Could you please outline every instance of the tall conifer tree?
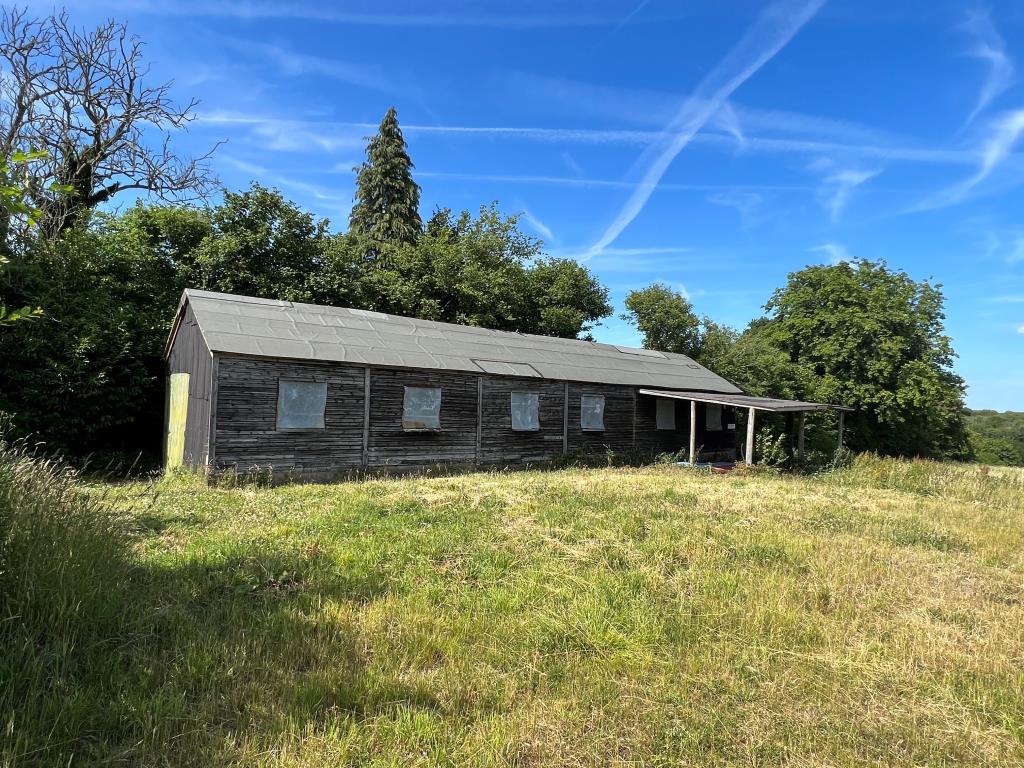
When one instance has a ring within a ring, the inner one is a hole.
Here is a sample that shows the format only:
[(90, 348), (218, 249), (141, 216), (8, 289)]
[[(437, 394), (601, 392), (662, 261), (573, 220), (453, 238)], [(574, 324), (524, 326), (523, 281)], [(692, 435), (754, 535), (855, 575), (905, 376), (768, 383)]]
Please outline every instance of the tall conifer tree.
[(369, 140), (366, 160), (357, 170), (355, 202), (350, 215), (350, 227), (353, 232), (366, 235), (380, 242), (398, 243), (415, 241), (423, 228), (419, 212), (420, 188), (413, 180), (411, 172), (414, 166), (407, 152), (407, 146), (399, 125), (395, 108), (391, 106), (382, 120), (378, 133)]

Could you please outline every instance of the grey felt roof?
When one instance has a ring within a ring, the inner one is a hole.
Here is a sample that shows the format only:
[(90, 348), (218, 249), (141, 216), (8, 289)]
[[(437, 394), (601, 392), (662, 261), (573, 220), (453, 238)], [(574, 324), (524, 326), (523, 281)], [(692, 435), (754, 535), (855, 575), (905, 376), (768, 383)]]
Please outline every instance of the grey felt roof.
[(189, 304), (210, 351), (290, 359), (332, 361), (379, 366), (486, 373), (597, 383), (687, 389), (739, 394), (739, 388), (685, 356), (584, 341), (502, 331), (416, 319), (368, 311), (257, 298), (188, 289), (181, 299)]
[(719, 393), (709, 394), (705, 392), (683, 391), (668, 391), (652, 389), (641, 389), (640, 393), (657, 397), (661, 397), (727, 405), (777, 413), (828, 410), (852, 411), (855, 409), (845, 406), (813, 402), (751, 396), (740, 394)]

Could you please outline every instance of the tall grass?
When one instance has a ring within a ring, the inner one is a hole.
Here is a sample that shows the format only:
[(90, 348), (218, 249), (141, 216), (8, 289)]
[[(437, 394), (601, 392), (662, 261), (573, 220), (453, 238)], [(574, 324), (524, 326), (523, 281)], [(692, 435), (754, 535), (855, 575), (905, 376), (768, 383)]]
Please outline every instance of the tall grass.
[(810, 478), (744, 472), (721, 476), (663, 466), (372, 480), (333, 485), (209, 487), (188, 475), (161, 481), (156, 497), (145, 483), (85, 489), (75, 476), (14, 446), (0, 445), (4, 573), (0, 633), (0, 765), (32, 765), (459, 766), (738, 765), (1016, 765), (1024, 763), (1024, 509), (1020, 475), (983, 474), (979, 468), (858, 458), (849, 469)]
[(88, 681), (117, 679), (119, 646), (130, 639), (124, 631), (130, 612), (130, 590), (134, 573), (128, 557), (129, 542), (124, 521), (116, 518), (101, 501), (83, 490), (75, 471), (33, 453), (25, 443), (10, 443), (0, 437), (0, 648), (0, 711), (6, 731), (2, 757), (12, 765), (31, 758), (49, 762), (54, 747), (64, 751), (82, 734), (82, 725), (88, 723), (92, 702), (83, 697)]

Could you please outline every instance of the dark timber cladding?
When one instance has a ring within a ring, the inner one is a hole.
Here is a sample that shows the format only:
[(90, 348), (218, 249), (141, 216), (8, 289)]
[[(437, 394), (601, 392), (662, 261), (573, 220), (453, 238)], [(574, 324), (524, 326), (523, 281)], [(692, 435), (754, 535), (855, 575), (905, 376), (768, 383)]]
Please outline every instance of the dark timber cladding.
[[(167, 451), (179, 452), (184, 420), (184, 463), (213, 470), (272, 470), (275, 476), (328, 477), (360, 468), (400, 471), (443, 464), (516, 466), (549, 461), (564, 454), (680, 451), (689, 447), (690, 405), (681, 401), (669, 407), (640, 390), (645, 387), (742, 395), (733, 385), (684, 356), (581, 341), (493, 331), (368, 312), (186, 290), (166, 352), (168, 374), (189, 373), (188, 412), (182, 417), (183, 378), (175, 378), (173, 420), (168, 420)], [(735, 452), (735, 430), (706, 431), (704, 403), (698, 404), (696, 435), (706, 454)], [(586, 425), (581, 417), (584, 399), (589, 407)], [(733, 410), (727, 407), (729, 424), (734, 426)]]
[[(507, 377), (482, 377), (481, 437), (479, 462), (489, 464), (543, 462), (562, 453), (564, 405), (564, 386), (561, 382)], [(539, 431), (513, 431), (511, 415), (511, 397), (513, 392), (536, 393), (538, 397)]]
[[(407, 467), (446, 463), (474, 464), (476, 456), (477, 377), (458, 373), (400, 370), (371, 370), (370, 389), (370, 415), (367, 464), (371, 467)], [(406, 431), (403, 427), (403, 395), (406, 387), (441, 387), (440, 430)]]
[[(218, 364), (217, 415), (214, 441), (217, 466), (245, 468), (261, 467), (317, 473), (359, 466), (362, 460), (364, 377), (362, 369), (312, 362), (262, 360), (222, 356)], [(323, 429), (277, 429), (278, 386), (281, 379), (292, 381), (326, 382), (328, 386)]]

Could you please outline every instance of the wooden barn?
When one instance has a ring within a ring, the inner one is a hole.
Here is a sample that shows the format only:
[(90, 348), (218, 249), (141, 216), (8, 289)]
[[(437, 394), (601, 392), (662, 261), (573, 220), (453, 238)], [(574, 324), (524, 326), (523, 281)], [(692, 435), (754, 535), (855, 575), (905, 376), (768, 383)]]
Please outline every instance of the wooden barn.
[(439, 465), (513, 466), (550, 461), (560, 456), (589, 452), (656, 453), (682, 450), (693, 461), (733, 460), (737, 453), (737, 408), (748, 413), (747, 458), (749, 462), (754, 410), (803, 412), (831, 406), (747, 397), (737, 387), (684, 355), (420, 320), (367, 311), (190, 290), (184, 292), (166, 347), (167, 387), (165, 463), (169, 470), (182, 465), (207, 471), (269, 472), (277, 479), (326, 479), (358, 470), (406, 471)]

